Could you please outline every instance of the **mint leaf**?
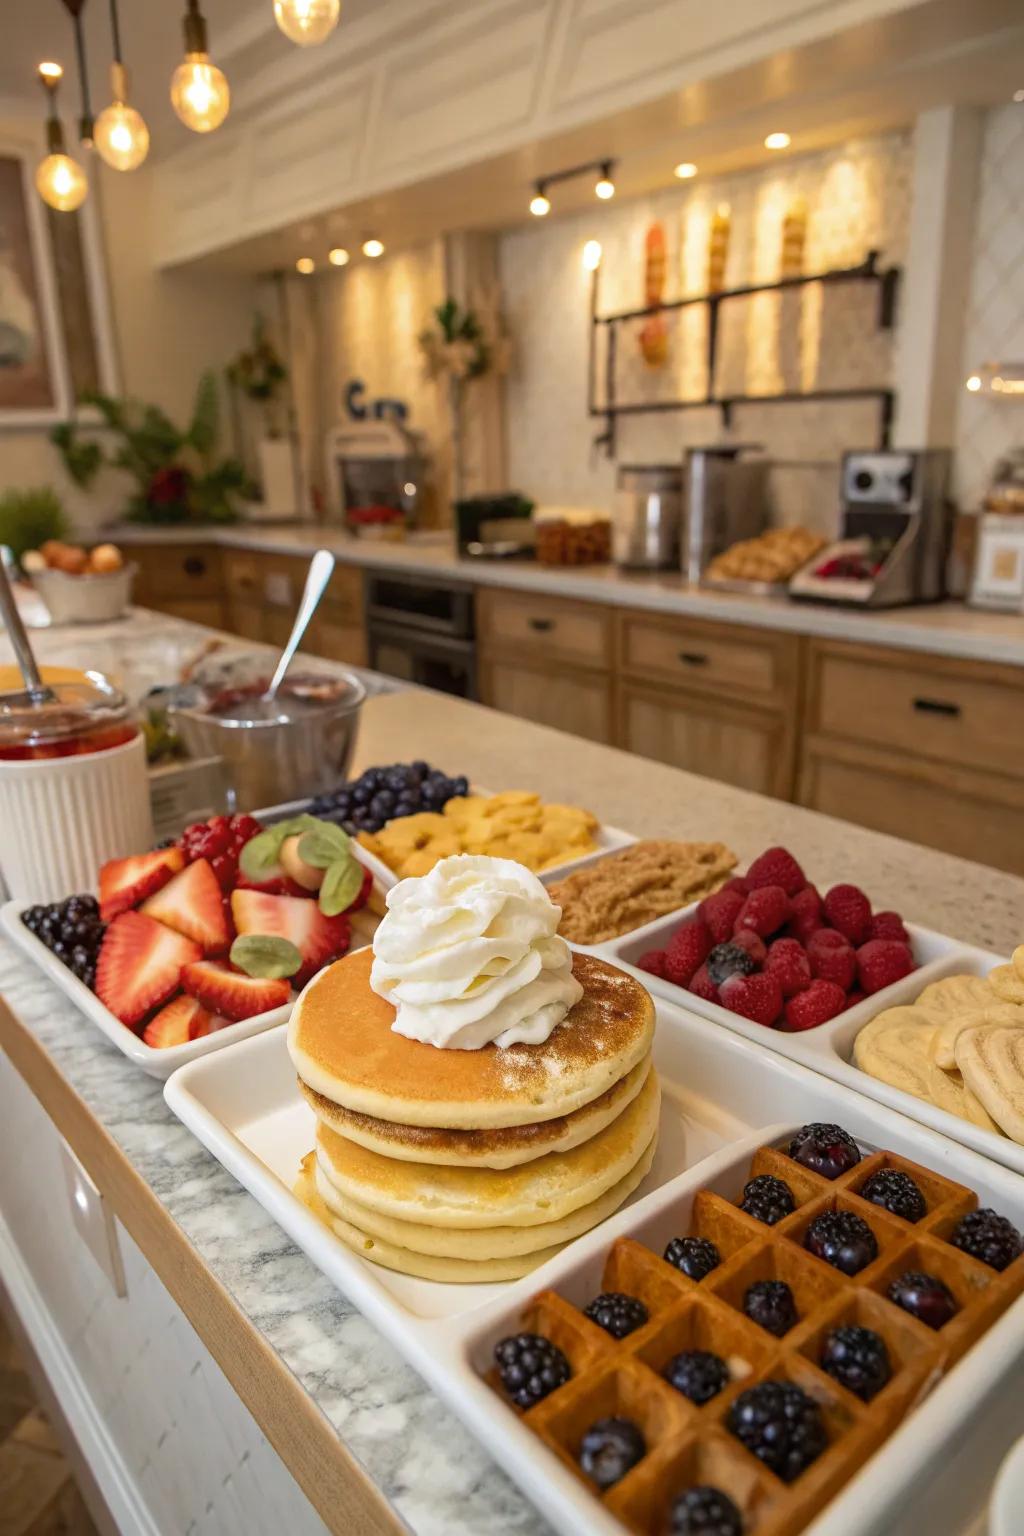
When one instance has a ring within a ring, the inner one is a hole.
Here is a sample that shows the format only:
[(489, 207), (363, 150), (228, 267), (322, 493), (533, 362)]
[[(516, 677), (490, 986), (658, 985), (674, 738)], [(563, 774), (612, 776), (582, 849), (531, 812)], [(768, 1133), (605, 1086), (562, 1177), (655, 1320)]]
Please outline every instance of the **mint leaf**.
[(298, 847), (299, 857), (307, 864), (315, 868), (326, 870), (334, 863), (348, 856), (350, 840), (346, 833), (335, 824), (323, 821), (317, 827), (302, 834)]
[(319, 909), (328, 917), (339, 915), (346, 910), (358, 896), (364, 877), (363, 866), (353, 857), (347, 854), (344, 859), (339, 859), (327, 869), (319, 894)]
[(317, 830), (326, 824), (307, 814), (302, 814), (279, 822), (258, 834), (243, 846), (239, 862), (241, 871), (250, 880), (260, 883), (280, 873), (279, 864), (280, 850), (285, 840), (290, 836)]
[(267, 979), (277, 979), (291, 977), (302, 967), (302, 957), (300, 951), (291, 941), (279, 936), (250, 934), (236, 937), (231, 947), (230, 956), (232, 963), (251, 977)]

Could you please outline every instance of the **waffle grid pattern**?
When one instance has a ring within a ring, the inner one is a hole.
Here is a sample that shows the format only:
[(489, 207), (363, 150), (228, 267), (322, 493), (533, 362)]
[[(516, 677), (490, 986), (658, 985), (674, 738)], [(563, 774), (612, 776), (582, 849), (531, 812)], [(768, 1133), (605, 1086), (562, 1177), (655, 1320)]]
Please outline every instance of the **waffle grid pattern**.
[[(744, 1536), (796, 1536), (956, 1361), (1024, 1290), (1024, 1256), (1000, 1274), (956, 1249), (946, 1240), (958, 1220), (979, 1203), (972, 1191), (897, 1155), (877, 1151), (831, 1183), (772, 1147), (761, 1147), (750, 1161), (748, 1177), (769, 1172), (787, 1181), (797, 1209), (774, 1227), (765, 1226), (710, 1189), (696, 1193), (687, 1234), (714, 1242), (723, 1262), (699, 1283), (686, 1278), (650, 1249), (628, 1237), (616, 1240), (606, 1258), (601, 1289), (639, 1297), (650, 1314), (645, 1326), (617, 1342), (555, 1291), (541, 1292), (524, 1312), (520, 1328), (550, 1338), (567, 1356), (573, 1373), (569, 1382), (521, 1416), (525, 1424), (600, 1498), (578, 1465), (577, 1452), (584, 1433), (596, 1420), (617, 1414), (639, 1425), (648, 1449), (642, 1461), (603, 1497), (604, 1504), (636, 1536), (659, 1536), (668, 1529), (672, 1501), (685, 1488), (706, 1482), (727, 1491), (742, 1511)], [(820, 1404), (828, 1435), (828, 1448), (788, 1486), (742, 1446), (725, 1425), (730, 1404), (748, 1386), (770, 1379), (793, 1381)], [(867, 1405), (818, 1367), (822, 1344), (830, 1329), (851, 1323), (871, 1328), (885, 1339), (893, 1371), (889, 1383)], [(851, 1278), (806, 1252), (802, 1245), (807, 1226), (822, 1210), (854, 1210), (869, 1223), (878, 1241), (878, 1258)], [(909, 1269), (934, 1273), (950, 1287), (960, 1310), (936, 1333), (886, 1299), (888, 1283)], [(710, 1350), (728, 1362), (731, 1380), (722, 1392), (699, 1408), (667, 1384), (660, 1373), (676, 1353), (688, 1349)], [(916, 1225), (894, 1216), (856, 1194), (871, 1174), (883, 1168), (904, 1170), (926, 1197), (927, 1213)], [(749, 1284), (764, 1279), (785, 1280), (793, 1292), (799, 1321), (778, 1340), (746, 1317), (741, 1306)], [(504, 1397), (496, 1370), (486, 1380)]]

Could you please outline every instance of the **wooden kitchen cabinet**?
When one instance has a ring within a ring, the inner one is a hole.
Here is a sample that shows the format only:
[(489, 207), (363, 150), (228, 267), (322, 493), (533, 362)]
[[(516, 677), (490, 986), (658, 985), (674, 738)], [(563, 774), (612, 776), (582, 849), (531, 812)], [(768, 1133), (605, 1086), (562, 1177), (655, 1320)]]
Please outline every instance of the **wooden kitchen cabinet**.
[(547, 670), (510, 660), (481, 660), (478, 667), (478, 682), (481, 701), (496, 709), (594, 741), (608, 743), (611, 739), (611, 704), (608, 679), (603, 675), (574, 671), (557, 665)]
[(610, 668), (613, 646), (613, 614), (609, 608), (535, 594), (481, 588), (477, 593), (478, 687), (481, 701), (497, 709), (600, 742), (612, 741), (612, 707)]
[(799, 778), (799, 801), (808, 807), (1024, 875), (1024, 681), (1020, 669), (836, 642), (812, 641), (808, 645), (808, 684)]
[(169, 542), (164, 544), (141, 544), (130, 546), (128, 557), (137, 569), (132, 599), (137, 605), (213, 627), (223, 628), (226, 620), (221, 552), (218, 548)]
[(792, 749), (787, 724), (779, 713), (731, 705), (681, 691), (642, 686), (624, 680), (618, 691), (617, 742), (630, 752), (749, 790), (783, 799), (789, 798), (792, 787)]

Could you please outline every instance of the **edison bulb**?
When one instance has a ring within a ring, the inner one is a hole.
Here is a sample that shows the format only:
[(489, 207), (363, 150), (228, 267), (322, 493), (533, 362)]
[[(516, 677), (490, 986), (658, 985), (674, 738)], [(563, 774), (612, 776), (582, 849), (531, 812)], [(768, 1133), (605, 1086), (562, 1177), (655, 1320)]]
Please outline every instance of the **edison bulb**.
[(595, 185), (595, 193), (598, 198), (605, 201), (610, 200), (615, 196), (616, 187), (609, 177), (603, 176)]
[(531, 214), (537, 217), (544, 217), (551, 211), (551, 204), (549, 199), (542, 193), (538, 192), (532, 199), (529, 206)]
[(115, 101), (100, 113), (95, 122), (94, 135), (95, 148), (103, 160), (115, 170), (130, 171), (140, 167), (148, 154), (150, 139), (148, 128), (141, 114), (135, 109), (123, 101)]
[(274, 16), (279, 28), (289, 40), (300, 46), (312, 46), (324, 42), (338, 24), (342, 0), (274, 0)]
[(193, 131), (203, 133), (216, 129), (226, 118), (230, 104), (230, 90), (224, 73), (210, 62), (206, 53), (189, 53), (173, 73), (171, 84), (171, 100), (175, 111), (182, 122)]
[(56, 153), (46, 156), (40, 163), (35, 174), (35, 185), (40, 196), (47, 205), (58, 211), (74, 211), (82, 205), (88, 193), (88, 181), (85, 171), (76, 160), (64, 153)]

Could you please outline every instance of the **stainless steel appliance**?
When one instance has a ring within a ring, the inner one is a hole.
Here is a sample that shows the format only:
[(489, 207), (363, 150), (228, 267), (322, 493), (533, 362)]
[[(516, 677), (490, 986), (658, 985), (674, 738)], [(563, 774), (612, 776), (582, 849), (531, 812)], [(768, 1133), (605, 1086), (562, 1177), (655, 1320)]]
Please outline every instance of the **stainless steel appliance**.
[(769, 525), (770, 511), (767, 491), (769, 462), (759, 444), (698, 447), (686, 451), (683, 467), (683, 500), (681, 544), (681, 568), (689, 583), (698, 584), (711, 560), (740, 540), (755, 537)]
[(679, 464), (642, 466), (619, 466), (612, 524), (612, 550), (615, 563), (627, 569), (668, 569), (674, 567), (678, 558), (682, 505), (682, 468)]
[(367, 579), (367, 624), (370, 668), (404, 681), (469, 699), (477, 697), (473, 592), (468, 584), (436, 581), (392, 572), (369, 572)]
[(417, 525), (430, 490), (427, 484), (427, 456), (422, 437), (392, 418), (354, 420), (332, 430), (327, 437), (327, 481), (334, 508), (339, 509), (350, 532), (366, 536)]
[(841, 537), (820, 553), (790, 581), (789, 594), (794, 598), (873, 608), (897, 606), (943, 599), (946, 594), (946, 573), (952, 527), (952, 510), (947, 497), (951, 454), (945, 449), (858, 451), (845, 454), (841, 469)]

